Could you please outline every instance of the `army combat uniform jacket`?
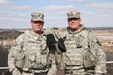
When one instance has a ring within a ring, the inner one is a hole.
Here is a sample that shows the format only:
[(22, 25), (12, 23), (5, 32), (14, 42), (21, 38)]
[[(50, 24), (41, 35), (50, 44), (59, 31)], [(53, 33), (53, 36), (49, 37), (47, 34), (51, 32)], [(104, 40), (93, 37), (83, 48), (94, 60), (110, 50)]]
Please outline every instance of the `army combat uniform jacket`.
[(9, 69), (13, 74), (14, 75), (19, 75), (23, 72), (32, 72), (37, 73), (46, 72), (44, 73), (48, 72), (49, 69), (47, 68), (49, 67), (48, 64), (48, 57), (49, 51), (46, 45), (46, 39), (45, 35), (41, 34), (40, 36), (36, 36), (32, 31), (26, 31), (25, 33), (20, 35), (16, 40), (16, 44), (15, 45), (11, 47), (8, 57), (8, 63)]
[(54, 33), (58, 39), (61, 38), (64, 40), (64, 43), (66, 47), (66, 52), (62, 53), (64, 54), (64, 61), (66, 73), (66, 75), (70, 74), (75, 75), (102, 75), (106, 73), (106, 66), (105, 64), (106, 60), (106, 56), (102, 49), (101, 50), (100, 43), (91, 32), (86, 30), (83, 26), (82, 24), (81, 26), (77, 31), (73, 32), (67, 27), (67, 29), (59, 30), (54, 30), (53, 29)]

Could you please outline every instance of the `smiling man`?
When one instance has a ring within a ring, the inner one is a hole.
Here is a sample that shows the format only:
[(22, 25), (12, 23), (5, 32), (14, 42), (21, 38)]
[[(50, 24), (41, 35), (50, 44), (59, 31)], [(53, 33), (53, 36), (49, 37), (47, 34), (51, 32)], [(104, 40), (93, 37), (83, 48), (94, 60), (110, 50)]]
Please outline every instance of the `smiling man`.
[(80, 21), (80, 15), (79, 17), (80, 13), (81, 12), (72, 12), (74, 13), (69, 12), (67, 13), (68, 17), (68, 24), (71, 30), (74, 31), (78, 30), (80, 27), (80, 23), (81, 19)]
[(30, 15), (32, 16), (31, 21), (32, 31), (37, 34), (41, 34), (40, 33), (43, 27), (44, 23), (44, 15), (40, 13), (36, 12), (35, 12)]
[(8, 61), (9, 69), (12, 73), (14, 75), (47, 75), (48, 72), (50, 67), (50, 63), (48, 63), (48, 59), (49, 53), (46, 43), (46, 37), (43, 33), (42, 28), (43, 30), (44, 20), (44, 15), (41, 13), (37, 12), (33, 12), (31, 15), (31, 19), (30, 23), (32, 28), (33, 29), (29, 30), (26, 31), (22, 34), (16, 39), (16, 43), (15, 45), (11, 47), (8, 57)]
[(106, 60), (106, 56), (104, 52), (101, 48), (101, 44), (100, 43), (97, 39), (90, 31), (86, 30), (86, 29), (81, 23), (80, 12), (76, 11), (70, 11), (72, 12), (68, 12), (67, 15), (68, 27), (65, 29), (59, 30), (54, 32), (55, 34), (58, 38), (58, 39), (62, 38), (64, 41), (65, 46), (66, 48), (66, 52), (63, 52), (64, 57), (65, 71), (65, 75), (104, 75), (106, 72), (106, 66), (105, 64)]

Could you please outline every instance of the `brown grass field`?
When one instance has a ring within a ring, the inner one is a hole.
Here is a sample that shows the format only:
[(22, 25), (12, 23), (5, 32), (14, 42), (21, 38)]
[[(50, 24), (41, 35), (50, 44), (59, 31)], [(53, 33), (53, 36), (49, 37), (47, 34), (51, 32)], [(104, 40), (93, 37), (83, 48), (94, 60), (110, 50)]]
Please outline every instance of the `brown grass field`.
[(102, 44), (102, 48), (106, 51), (108, 51), (113, 52), (113, 31), (92, 31), (95, 36), (96, 34), (96, 36), (101, 43)]

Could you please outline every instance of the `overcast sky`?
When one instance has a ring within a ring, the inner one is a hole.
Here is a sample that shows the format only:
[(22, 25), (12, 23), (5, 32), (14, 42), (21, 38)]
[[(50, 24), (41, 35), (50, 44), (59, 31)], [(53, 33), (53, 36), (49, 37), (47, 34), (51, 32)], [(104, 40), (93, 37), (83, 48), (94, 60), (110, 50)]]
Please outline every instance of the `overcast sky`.
[(44, 13), (45, 17), (45, 22), (44, 26), (45, 28), (56, 27), (66, 27), (67, 25), (67, 17), (66, 13), (69, 11), (73, 11), (76, 10), (81, 12), (81, 21), (84, 26), (89, 27), (113, 27), (113, 0), (0, 0), (0, 28), (29, 28), (31, 27), (30, 24), (31, 13), (35, 11), (41, 12)]

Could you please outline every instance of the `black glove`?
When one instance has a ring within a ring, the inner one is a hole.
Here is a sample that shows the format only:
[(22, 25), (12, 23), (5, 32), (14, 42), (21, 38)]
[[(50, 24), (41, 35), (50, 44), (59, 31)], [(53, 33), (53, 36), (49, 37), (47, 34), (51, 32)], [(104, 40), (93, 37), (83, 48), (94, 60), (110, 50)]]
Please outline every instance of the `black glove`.
[(61, 38), (59, 39), (58, 40), (58, 46), (61, 52), (66, 52), (66, 48), (64, 44), (64, 40)]
[(55, 38), (53, 34), (48, 34), (47, 36), (47, 40), (46, 43), (47, 41), (47, 46), (48, 46), (50, 51), (52, 51), (56, 50), (55, 44), (56, 42)]

